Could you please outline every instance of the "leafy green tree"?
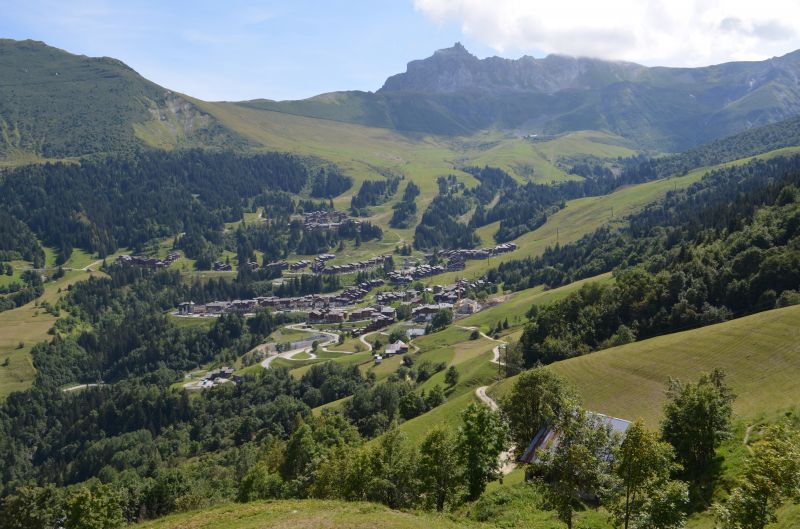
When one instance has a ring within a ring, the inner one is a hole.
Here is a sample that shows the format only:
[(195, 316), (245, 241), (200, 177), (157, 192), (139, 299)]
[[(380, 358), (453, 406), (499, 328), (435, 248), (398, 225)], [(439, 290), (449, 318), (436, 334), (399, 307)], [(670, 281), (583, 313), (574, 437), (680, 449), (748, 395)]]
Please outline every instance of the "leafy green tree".
[(601, 344), (604, 348), (624, 345), (636, 341), (636, 332), (632, 329), (622, 323), (615, 333)]
[(287, 443), (283, 463), (280, 468), (280, 475), (298, 494), (303, 495), (312, 478), (312, 473), (321, 450), (313, 435), (311, 427), (307, 424), (301, 424), (292, 435)]
[(268, 466), (265, 462), (257, 462), (244, 476), (240, 484), (237, 499), (243, 502), (281, 497), (283, 486), (283, 481), (277, 473), (271, 472)]
[(401, 417), (406, 420), (409, 420), (427, 411), (427, 406), (424, 389), (419, 394), (412, 392), (407, 393), (401, 397), (398, 406), (398, 410)]
[(619, 452), (616, 473), (619, 481), (609, 509), (616, 524), (624, 527), (664, 529), (682, 527), (685, 522), (685, 511), (688, 500), (688, 490), (685, 483), (670, 480), (670, 476), (678, 467), (674, 461), (674, 450), (670, 444), (659, 440), (657, 433), (648, 431), (640, 419), (629, 426)]
[(445, 383), (449, 386), (454, 386), (458, 383), (459, 379), (459, 373), (455, 365), (451, 365), (448, 369), (445, 375)]
[(445, 400), (445, 396), (444, 391), (440, 385), (436, 384), (430, 391), (427, 396), (426, 400), (426, 404), (428, 409), (432, 409), (442, 404)]
[(441, 309), (434, 314), (429, 325), (429, 332), (436, 332), (445, 328), (451, 324), (453, 320), (453, 312), (449, 309)]
[(500, 454), (506, 449), (508, 441), (508, 430), (499, 416), (486, 406), (472, 403), (462, 413), (462, 425), (459, 430), (456, 446), (460, 462), (465, 466), (465, 475), (468, 489), (467, 496), (469, 500), (476, 500), (484, 491), (488, 483), (499, 476), (501, 467), (499, 459)]
[(697, 383), (683, 383), (677, 380), (670, 380), (667, 394), (669, 399), (664, 408), (665, 417), (661, 426), (662, 439), (670, 443), (675, 449), (678, 463), (682, 465), (685, 474), (695, 481), (706, 472), (716, 453), (716, 449), (722, 441), (730, 436), (732, 409), (734, 395), (725, 383), (725, 373), (721, 370), (715, 370), (709, 374), (702, 374)]
[(378, 501), (394, 509), (411, 507), (418, 500), (419, 482), (417, 474), (417, 466), (418, 454), (416, 450), (408, 441), (406, 435), (394, 425), (379, 439), (377, 446), (371, 450), (369, 458), (371, 479), (368, 484), (367, 498), (374, 501)]
[(463, 470), (457, 454), (453, 449), (456, 441), (453, 431), (438, 425), (427, 434), (420, 447), (420, 455), (418, 471), (424, 497), (427, 504), (435, 506), (436, 510), (441, 512), (448, 501), (452, 501), (460, 487)]
[(543, 487), (546, 506), (556, 511), (557, 517), (571, 529), (573, 525), (573, 515), (582, 498), (588, 495), (602, 498), (607, 495), (613, 483), (612, 464), (615, 459), (616, 443), (612, 438), (608, 425), (599, 417), (588, 414), (578, 408), (574, 408), (562, 416), (560, 423), (556, 426), (558, 433), (558, 443), (554, 450), (539, 451), (533, 469)]
[(121, 493), (107, 484), (98, 484), (91, 488), (82, 487), (72, 494), (68, 500), (66, 518), (64, 524), (65, 529), (113, 529), (122, 526), (125, 522), (123, 514)]
[(571, 404), (577, 400), (576, 394), (564, 379), (548, 368), (540, 367), (521, 373), (510, 393), (501, 400), (500, 407), (509, 427), (512, 440), (518, 454), (523, 451), (542, 427), (560, 422), (565, 412), (572, 409)]
[(3, 508), (0, 514), (0, 529), (51, 529), (57, 526), (57, 521), (62, 518), (65, 510), (65, 504), (62, 492), (53, 485), (49, 485), (45, 487), (37, 487), (25, 486), (21, 487), (13, 494), (5, 498), (3, 502)]
[(734, 489), (725, 504), (715, 505), (714, 509), (722, 529), (763, 529), (768, 525), (777, 521), (777, 509), (787, 500), (800, 501), (800, 432), (790, 429), (784, 422), (768, 429), (762, 440), (754, 444), (752, 454), (745, 464), (745, 471), (738, 486)]

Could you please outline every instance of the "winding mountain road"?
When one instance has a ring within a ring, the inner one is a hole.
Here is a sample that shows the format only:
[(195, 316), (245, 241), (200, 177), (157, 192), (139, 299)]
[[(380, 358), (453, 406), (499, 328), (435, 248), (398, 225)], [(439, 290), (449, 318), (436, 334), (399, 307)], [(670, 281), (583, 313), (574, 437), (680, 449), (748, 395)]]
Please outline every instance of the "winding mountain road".
[[(302, 360), (312, 359), (316, 359), (317, 355), (312, 352), (312, 347), (309, 346), (277, 353), (269, 356), (261, 362), (263, 368), (268, 369), (273, 361), (278, 358), (283, 358), (289, 360), (295, 360), (293, 357), (303, 352), (308, 353), (310, 357)], [(295, 324), (286, 326), (289, 329), (316, 334), (322, 334), (328, 337), (327, 340), (318, 344), (324, 351), (327, 351), (326, 347), (332, 344), (337, 343), (339, 339), (339, 335), (330, 332), (313, 329), (306, 329), (303, 324)]]
[[(500, 454), (499, 459), (502, 467), (500, 468), (502, 475), (507, 475), (513, 471), (516, 467), (516, 461), (514, 455), (515, 447), (512, 446), (510, 449)], [(499, 411), (499, 406), (495, 400), (486, 393), (489, 387), (490, 386), (483, 386), (476, 388), (475, 395), (494, 412)]]
[(500, 360), (500, 347), (507, 346), (507, 342), (493, 338), (481, 331), (478, 327), (470, 326), (457, 326), (460, 328), (466, 330), (474, 331), (478, 331), (481, 337), (499, 344), (492, 349), (493, 357), (491, 361), (492, 363), (500, 365), (505, 365), (505, 362)]

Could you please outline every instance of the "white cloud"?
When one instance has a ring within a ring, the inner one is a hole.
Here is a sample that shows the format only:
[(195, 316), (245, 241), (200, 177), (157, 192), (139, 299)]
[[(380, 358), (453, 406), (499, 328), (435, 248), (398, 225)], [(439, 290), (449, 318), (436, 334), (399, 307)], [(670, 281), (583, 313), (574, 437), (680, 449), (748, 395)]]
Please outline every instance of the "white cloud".
[(696, 66), (735, 60), (756, 60), (784, 54), (800, 47), (800, 1), (796, 0), (420, 0), (414, 0), (415, 8), (437, 23), (459, 23), (464, 35), (483, 43), (499, 52), (543, 52), (633, 61), (651, 65)]

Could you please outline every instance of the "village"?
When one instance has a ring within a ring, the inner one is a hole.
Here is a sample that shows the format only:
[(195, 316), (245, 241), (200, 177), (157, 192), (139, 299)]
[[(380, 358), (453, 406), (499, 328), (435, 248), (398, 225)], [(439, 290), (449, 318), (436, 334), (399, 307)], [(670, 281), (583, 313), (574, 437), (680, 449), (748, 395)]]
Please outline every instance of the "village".
[[(273, 296), (231, 301), (216, 301), (203, 304), (185, 301), (180, 304), (173, 316), (190, 318), (215, 317), (229, 313), (250, 314), (267, 309), (295, 315), (302, 321), (286, 328), (312, 333), (307, 339), (284, 344), (265, 343), (258, 349), (264, 357), (264, 367), (281, 354), (290, 360), (295, 354), (311, 350), (319, 343), (323, 347), (337, 342), (346, 335), (361, 339), (363, 344), (371, 349), (372, 347), (363, 337), (383, 330), (404, 320), (402, 328), (407, 341), (426, 334), (426, 328), (436, 314), (445, 311), (458, 318), (477, 313), (484, 308), (479, 302), (465, 296), (469, 290), (484, 287), (485, 280), (469, 281), (463, 279), (451, 285), (437, 285), (415, 289), (382, 290), (373, 295), (374, 304), (357, 304), (367, 297), (371, 289), (384, 286), (384, 281), (376, 279), (350, 287), (338, 294), (282, 298)], [(201, 379), (187, 383), (187, 389), (203, 389), (217, 385), (237, 381), (230, 367), (223, 367), (209, 372)], [(410, 346), (401, 339), (387, 344), (383, 351), (373, 350), (374, 364), (380, 364), (383, 359), (408, 352)]]
[[(425, 287), (421, 292), (413, 289), (377, 292), (374, 297), (376, 303), (363, 306), (355, 305), (366, 298), (370, 290), (384, 285), (383, 280), (375, 279), (349, 287), (337, 294), (313, 294), (296, 297), (263, 296), (249, 299), (226, 301), (215, 301), (202, 304), (186, 301), (180, 303), (174, 315), (185, 317), (214, 317), (228, 313), (252, 314), (259, 310), (269, 309), (286, 313), (301, 313), (306, 315), (308, 324), (338, 324), (346, 322), (361, 322), (365, 324), (362, 332), (368, 332), (389, 325), (397, 319), (398, 308), (404, 309), (415, 323), (429, 322), (433, 314), (444, 309), (454, 310), (458, 315), (471, 315), (482, 309), (478, 302), (465, 297), (468, 290), (483, 287), (486, 283), (481, 279), (472, 282), (462, 279), (452, 285)], [(433, 303), (425, 303), (426, 298)]]
[[(448, 312), (448, 319), (456, 319), (476, 313), (485, 307), (468, 295), (486, 288), (486, 281), (461, 279), (450, 285), (423, 285), (420, 280), (447, 272), (463, 270), (467, 260), (488, 259), (517, 249), (516, 243), (503, 243), (492, 247), (476, 249), (456, 249), (404, 260), (402, 268), (396, 269), (392, 253), (379, 254), (357, 261), (333, 264), (337, 257), (334, 253), (322, 253), (313, 257), (291, 261), (283, 259), (259, 265), (258, 261), (234, 264), (229, 260), (213, 262), (211, 269), (215, 272), (233, 272), (238, 269), (267, 270), (277, 283), (302, 274), (331, 275), (367, 273), (366, 278), (335, 293), (319, 293), (296, 296), (263, 295), (248, 299), (217, 300), (200, 303), (185, 299), (172, 314), (180, 318), (214, 318), (227, 314), (252, 315), (263, 309), (290, 315), (298, 323), (287, 325), (286, 329), (310, 334), (306, 338), (285, 343), (267, 342), (256, 348), (264, 368), (279, 357), (291, 360), (302, 351), (314, 359), (316, 347), (324, 348), (349, 336), (361, 340), (362, 345), (372, 350), (374, 363), (379, 365), (386, 358), (408, 352), (410, 340), (425, 334), (435, 316), (441, 312)], [(360, 223), (342, 211), (314, 211), (302, 214), (303, 229), (308, 232), (338, 230), (347, 225)], [(200, 390), (228, 383), (236, 383), (238, 378), (230, 366), (222, 366), (207, 372), (200, 378), (193, 378), (184, 385), (188, 389)], [(167, 268), (182, 257), (181, 252), (171, 251), (164, 258), (130, 255), (118, 256), (116, 265), (160, 269)], [(387, 334), (389, 329), (401, 329), (406, 341), (396, 339), (378, 351), (365, 339), (367, 335), (378, 333)]]

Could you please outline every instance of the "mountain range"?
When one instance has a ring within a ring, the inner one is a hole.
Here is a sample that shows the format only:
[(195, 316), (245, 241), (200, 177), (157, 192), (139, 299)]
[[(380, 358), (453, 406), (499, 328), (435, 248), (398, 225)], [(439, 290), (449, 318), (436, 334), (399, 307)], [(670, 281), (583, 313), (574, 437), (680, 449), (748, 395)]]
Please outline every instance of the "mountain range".
[[(662, 152), (680, 151), (714, 139), (800, 114), (800, 51), (764, 61), (728, 63), (700, 68), (648, 67), (632, 63), (552, 55), (539, 59), (527, 56), (514, 60), (495, 57), (479, 59), (459, 44), (435, 52), (430, 58), (409, 62), (406, 72), (391, 76), (377, 92), (350, 91), (329, 93), (298, 101), (251, 100), (234, 104), (241, 110), (263, 110), (389, 129), (408, 135), (468, 136), (489, 129), (521, 134), (555, 135), (580, 130), (601, 130), (620, 136), (636, 148)], [(224, 125), (214, 116), (213, 106), (174, 92), (149, 81), (118, 60), (73, 55), (40, 42), (0, 39), (0, 110), (0, 159), (63, 158), (126, 150), (138, 144), (165, 148), (201, 146), (247, 148), (249, 140), (230, 124)]]
[(487, 128), (510, 129), (526, 133), (557, 134), (579, 130), (605, 130), (627, 138), (642, 148), (666, 151), (682, 150), (709, 140), (733, 134), (749, 128), (781, 120), (800, 113), (800, 51), (760, 62), (734, 62), (699, 68), (648, 67), (632, 63), (551, 55), (541, 59), (526, 56), (516, 60), (493, 57), (480, 60), (458, 43), (451, 48), (437, 51), (429, 58), (408, 63), (407, 72), (390, 77), (376, 93), (344, 92), (323, 95), (297, 102), (255, 102), (245, 103), (299, 114), (404, 130), (445, 134), (467, 134)]

